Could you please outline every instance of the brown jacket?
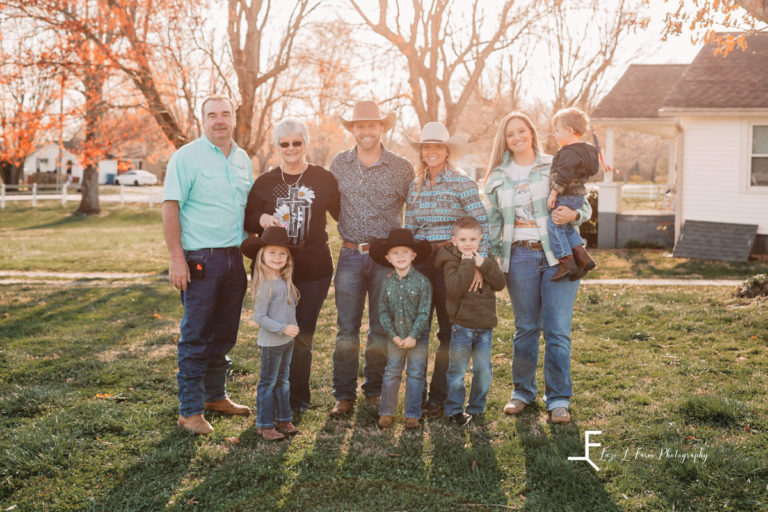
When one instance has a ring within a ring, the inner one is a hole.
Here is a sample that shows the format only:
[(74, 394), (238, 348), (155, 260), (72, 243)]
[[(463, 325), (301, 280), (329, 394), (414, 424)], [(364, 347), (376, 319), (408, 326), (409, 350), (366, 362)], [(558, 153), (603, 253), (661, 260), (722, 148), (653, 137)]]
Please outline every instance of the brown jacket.
[(451, 323), (458, 324), (465, 327), (480, 329), (491, 329), (497, 325), (495, 292), (503, 289), (506, 283), (504, 275), (493, 257), (489, 255), (479, 268), (483, 278), (483, 285), (481, 289), (473, 292), (468, 290), (474, 275), (475, 264), (473, 260), (461, 258), (461, 254), (454, 245), (449, 245), (439, 249), (435, 259), (435, 266), (444, 270), (446, 289), (446, 307)]

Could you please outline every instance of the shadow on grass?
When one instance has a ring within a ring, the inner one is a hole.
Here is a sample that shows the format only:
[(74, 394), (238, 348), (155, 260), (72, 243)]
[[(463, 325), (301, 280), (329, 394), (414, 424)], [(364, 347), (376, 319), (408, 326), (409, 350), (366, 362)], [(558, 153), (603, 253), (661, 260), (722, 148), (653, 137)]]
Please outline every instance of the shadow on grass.
[(526, 471), (525, 511), (566, 511), (619, 512), (623, 510), (611, 499), (597, 473), (588, 463), (581, 461), (569, 461), (568, 456), (584, 456), (584, 440), (582, 431), (575, 421), (568, 425), (552, 425), (549, 436), (539, 421), (539, 415), (532, 416), (531, 411), (527, 411), (516, 420), (516, 427), (524, 450)]
[(167, 435), (136, 463), (125, 470), (119, 483), (115, 485), (100, 499), (90, 504), (87, 510), (95, 512), (146, 511), (155, 511), (164, 509), (178, 486), (187, 474), (197, 449), (197, 440), (194, 436), (174, 428)]
[(25, 231), (41, 229), (46, 229), (68, 227), (68, 226), (78, 224), (89, 219), (90, 217), (86, 215), (78, 214), (73, 211), (72, 213), (57, 220), (45, 223), (23, 227), (18, 229), (20, 231)]

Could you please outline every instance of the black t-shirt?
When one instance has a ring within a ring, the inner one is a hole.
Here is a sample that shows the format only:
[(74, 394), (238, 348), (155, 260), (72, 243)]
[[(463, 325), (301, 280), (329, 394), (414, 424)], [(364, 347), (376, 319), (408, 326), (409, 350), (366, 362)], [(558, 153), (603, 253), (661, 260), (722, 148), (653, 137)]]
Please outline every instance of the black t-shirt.
[(301, 176), (282, 174), (279, 166), (263, 174), (256, 179), (248, 196), (245, 214), (245, 230), (250, 233), (262, 234), (263, 229), (260, 225), (259, 220), (262, 214), (276, 215), (284, 226), (285, 225), (292, 243), (296, 244), (304, 242), (304, 247), (296, 256), (294, 264), (294, 282), (311, 281), (325, 277), (333, 273), (333, 266), (326, 227), (326, 211), (338, 221), (340, 198), (336, 180), (330, 172), (319, 166), (310, 164)]

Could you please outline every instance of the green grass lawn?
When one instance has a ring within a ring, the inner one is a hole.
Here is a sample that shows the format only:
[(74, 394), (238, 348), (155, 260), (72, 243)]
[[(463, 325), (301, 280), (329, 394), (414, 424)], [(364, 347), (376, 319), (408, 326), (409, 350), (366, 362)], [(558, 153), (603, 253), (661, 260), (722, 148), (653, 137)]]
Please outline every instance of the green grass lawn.
[[(163, 239), (159, 206), (150, 209), (145, 205), (127, 205), (123, 207), (105, 203), (99, 217), (84, 217), (71, 215), (76, 207), (47, 204), (36, 208), (13, 204), (0, 211), (0, 270), (39, 270), (71, 272), (121, 271), (167, 273), (168, 257)], [(589, 274), (588, 278), (674, 278), (743, 279), (768, 270), (768, 261), (728, 262), (674, 258), (668, 252), (655, 250), (591, 250), (598, 265), (597, 269)], [(339, 241), (335, 225), (331, 220), (329, 227), (334, 257), (338, 251)]]
[[(302, 433), (278, 445), (261, 442), (249, 419), (213, 416), (214, 435), (199, 439), (176, 429), (175, 343), (181, 311), (177, 293), (163, 283), (121, 286), (94, 283), (80, 286), (4, 285), (0, 294), (0, 510), (33, 511), (73, 510), (112, 511), (203, 510), (207, 511), (444, 510), (469, 511), (522, 510), (547, 511), (765, 510), (768, 505), (768, 350), (768, 308), (765, 299), (735, 300), (724, 288), (622, 288), (614, 286), (582, 286), (573, 325), (574, 424), (567, 426), (548, 425), (541, 398), (518, 418), (505, 417), (501, 411), (512, 390), (511, 368), (513, 325), (511, 306), (499, 298), (500, 325), (494, 332), (494, 378), (485, 416), (465, 430), (431, 419), (417, 432), (403, 432), (401, 412), (391, 433), (377, 430), (374, 411), (362, 403), (351, 417), (331, 421), (331, 359), (335, 328), (333, 297), (326, 302), (316, 334), (312, 382), (313, 408), (296, 421)], [(248, 295), (228, 386), (234, 399), (254, 407), (259, 360)], [(586, 430), (601, 430), (591, 454), (601, 471), (567, 457), (583, 455)]]

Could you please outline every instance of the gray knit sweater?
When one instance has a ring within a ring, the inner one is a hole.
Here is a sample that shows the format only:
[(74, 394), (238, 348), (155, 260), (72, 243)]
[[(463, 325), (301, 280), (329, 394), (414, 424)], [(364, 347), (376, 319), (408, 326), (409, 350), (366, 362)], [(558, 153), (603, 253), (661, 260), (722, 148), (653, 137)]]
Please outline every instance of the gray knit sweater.
[(289, 304), (287, 285), (284, 280), (278, 278), (265, 281), (255, 295), (254, 304), (254, 320), (260, 327), (257, 342), (258, 346), (279, 346), (290, 342), (293, 338), (282, 333), (286, 326), (291, 324), (296, 325), (296, 304)]

